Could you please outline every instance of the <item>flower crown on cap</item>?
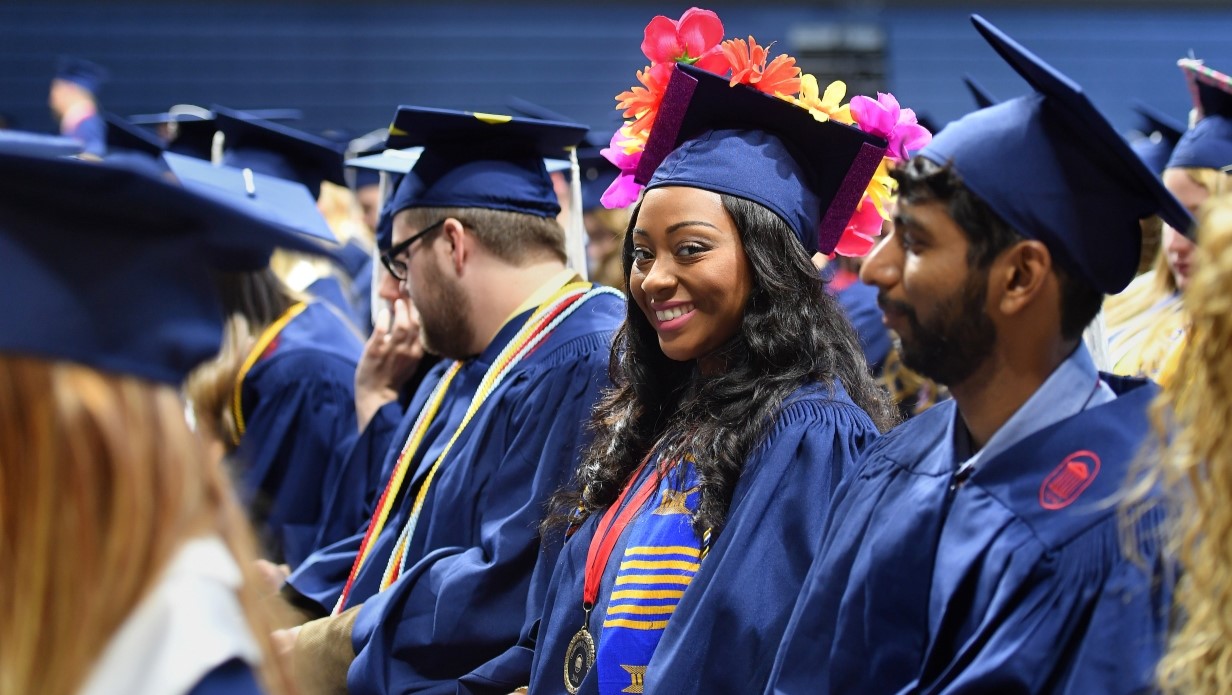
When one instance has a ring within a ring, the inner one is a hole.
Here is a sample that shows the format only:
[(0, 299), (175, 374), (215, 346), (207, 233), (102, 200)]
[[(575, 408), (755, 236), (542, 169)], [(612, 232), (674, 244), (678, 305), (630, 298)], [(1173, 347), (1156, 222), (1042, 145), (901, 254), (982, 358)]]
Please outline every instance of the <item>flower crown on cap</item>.
[(675, 64), (686, 63), (730, 79), (730, 86), (744, 85), (807, 109), (818, 121), (834, 120), (888, 140), (887, 150), (834, 251), (844, 256), (863, 256), (871, 250), (881, 229), (882, 221), (890, 218), (885, 208), (893, 193), (894, 182), (888, 173), (889, 163), (905, 161), (910, 152), (926, 146), (932, 137), (910, 109), (901, 108), (894, 95), (879, 93), (876, 99), (857, 95), (844, 105), (846, 84), (835, 80), (823, 92), (814, 76), (802, 73), (794, 58), (783, 53), (770, 60), (770, 46), (760, 46), (754, 38), (723, 40), (723, 26), (715, 12), (692, 7), (677, 20), (658, 15), (646, 26), (641, 49), (651, 64), (636, 73), (640, 84), (616, 96), (618, 110), (623, 110), (627, 122), (613, 135), (610, 145), (601, 153), (622, 172), (602, 196), (601, 203), (608, 208), (626, 207), (636, 201), (643, 188), (634, 178)]

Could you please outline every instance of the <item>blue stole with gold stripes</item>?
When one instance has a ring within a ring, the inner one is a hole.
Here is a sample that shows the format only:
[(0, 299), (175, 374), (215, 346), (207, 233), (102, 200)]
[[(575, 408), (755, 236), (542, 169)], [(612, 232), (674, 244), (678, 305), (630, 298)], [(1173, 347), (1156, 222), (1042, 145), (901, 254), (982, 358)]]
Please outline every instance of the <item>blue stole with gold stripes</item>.
[(604, 695), (620, 693), (641, 693), (646, 668), (681, 597), (697, 572), (704, 554), (701, 541), (690, 524), (690, 516), (701, 500), (694, 466), (687, 461), (669, 468), (659, 481), (658, 490), (627, 530), (625, 549), (612, 586), (598, 643), (596, 658), (599, 694)]

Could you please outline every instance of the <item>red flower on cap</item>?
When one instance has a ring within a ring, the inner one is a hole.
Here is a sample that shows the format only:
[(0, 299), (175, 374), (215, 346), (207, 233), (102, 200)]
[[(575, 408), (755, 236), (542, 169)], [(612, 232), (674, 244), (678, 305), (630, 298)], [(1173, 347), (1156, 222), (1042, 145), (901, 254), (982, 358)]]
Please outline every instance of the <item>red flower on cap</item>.
[(646, 57), (651, 61), (653, 69), (661, 63), (667, 66), (659, 71), (670, 75), (671, 65), (677, 62), (685, 62), (716, 73), (726, 70), (727, 64), (719, 48), (724, 36), (724, 28), (717, 14), (712, 11), (693, 7), (683, 13), (679, 20), (674, 20), (662, 15), (654, 17), (646, 27), (641, 48)]
[(870, 196), (865, 196), (841, 236), (834, 249), (835, 254), (850, 257), (862, 257), (868, 254), (876, 244), (876, 239), (881, 233), (883, 222), (883, 218)]

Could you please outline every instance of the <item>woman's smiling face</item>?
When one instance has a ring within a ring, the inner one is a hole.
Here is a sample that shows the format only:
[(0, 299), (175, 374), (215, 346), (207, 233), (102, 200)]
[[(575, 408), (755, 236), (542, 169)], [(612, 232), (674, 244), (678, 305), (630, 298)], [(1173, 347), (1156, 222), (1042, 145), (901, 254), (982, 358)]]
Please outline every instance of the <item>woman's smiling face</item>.
[(632, 234), (632, 264), (628, 281), (632, 297), (658, 335), (660, 346), (666, 356), (677, 361), (703, 360), (738, 332), (752, 287), (751, 273), (739, 232), (717, 193), (688, 187), (663, 187), (649, 190), (643, 199)]

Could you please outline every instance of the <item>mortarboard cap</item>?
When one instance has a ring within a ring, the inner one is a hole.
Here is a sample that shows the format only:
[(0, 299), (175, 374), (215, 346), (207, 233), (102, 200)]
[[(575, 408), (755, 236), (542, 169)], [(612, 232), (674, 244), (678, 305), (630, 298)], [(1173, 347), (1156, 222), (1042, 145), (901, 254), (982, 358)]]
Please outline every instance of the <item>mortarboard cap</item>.
[(78, 139), (69, 137), (43, 134), (12, 130), (0, 130), (0, 154), (20, 155), (34, 157), (70, 157), (79, 154), (83, 151), (83, 143)]
[(225, 135), (223, 164), (239, 168), (249, 168), (256, 172), (302, 183), (309, 189), (315, 199), (319, 194), (321, 181), (329, 181), (341, 186), (346, 185), (343, 167), (343, 145), (266, 119), (255, 117), (248, 113), (215, 106), (213, 110), (219, 129)]
[(102, 66), (88, 60), (69, 56), (63, 56), (58, 61), (55, 75), (55, 79), (66, 81), (76, 84), (93, 94), (97, 94), (109, 77), (109, 71)]
[(257, 217), (302, 235), (315, 242), (336, 246), (338, 242), (318, 208), (315, 199), (303, 184), (247, 170), (243, 170), (224, 165), (216, 165), (191, 157), (169, 153), (163, 157), (171, 171), (184, 187), (202, 195), (216, 197)]
[(1178, 64), (1185, 76), (1192, 95), (1198, 121), (1183, 134), (1173, 150), (1167, 164), (1167, 168), (1199, 168), (1222, 169), (1232, 164), (1232, 77), (1208, 67), (1198, 60), (1182, 59)]
[(1018, 233), (1046, 244), (1059, 264), (1104, 293), (1119, 293), (1135, 275), (1140, 255), (1139, 219), (1156, 213), (1176, 229), (1189, 229), (1191, 217), (1087, 98), (1081, 87), (1021, 46), (977, 14), (971, 21), (996, 52), (1034, 88), (1036, 92), (969, 114), (941, 131), (920, 154), (939, 165), (951, 164), (969, 188)]
[(1185, 130), (1185, 126), (1180, 120), (1172, 118), (1161, 111), (1141, 101), (1134, 101), (1133, 108), (1140, 118), (1139, 132), (1144, 136), (1130, 141), (1131, 147), (1153, 172), (1160, 173), (1164, 170), (1172, 152)]
[(7, 194), (0, 198), (0, 291), (10, 302), (0, 317), (0, 352), (82, 363), (103, 370), (177, 385), (194, 366), (215, 355), (221, 344), (223, 314), (210, 273), (215, 268), (254, 270), (263, 265), (275, 246), (313, 252), (319, 245), (214, 198), (202, 196), (161, 178), (111, 164), (0, 154), (0, 180)]
[(995, 98), (992, 94), (976, 81), (971, 75), (968, 74), (963, 76), (963, 81), (976, 104), (978, 109), (986, 108), (998, 104), (999, 100)]
[(572, 123), (418, 107), (401, 106), (390, 129), (387, 147), (401, 149), (418, 146), (424, 148), (414, 166), (399, 184), (392, 201), (392, 215), (410, 207), (454, 207), (495, 209), (551, 217), (560, 213), (560, 207), (543, 159), (567, 157), (569, 148), (574, 147), (587, 132), (586, 126)]
[(886, 152), (886, 140), (832, 120), (819, 121), (806, 109), (743, 85), (730, 86), (728, 79), (695, 67), (677, 63), (633, 179), (649, 188), (677, 185), (694, 187), (748, 199), (772, 210), (789, 226), (808, 253), (831, 253), (860, 202), (868, 184)]
[[(402, 177), (412, 169), (423, 148), (413, 147), (402, 150), (379, 150), (363, 154), (346, 162), (346, 166), (354, 168), (356, 172), (366, 172), (379, 176), (380, 171), (390, 174), (393, 189), (397, 189)], [(375, 231), (378, 250), (386, 252), (392, 245), (392, 206), (394, 195), (383, 203)]]
[(185, 118), (176, 120), (175, 135), (167, 147), (167, 151), (208, 161), (212, 158), (213, 143), (215, 135), (218, 131), (218, 125), (212, 115), (208, 118)]
[(153, 158), (159, 157), (164, 149), (164, 144), (160, 138), (120, 116), (106, 112), (102, 116), (107, 126), (106, 138), (109, 156), (117, 150), (138, 153)]

